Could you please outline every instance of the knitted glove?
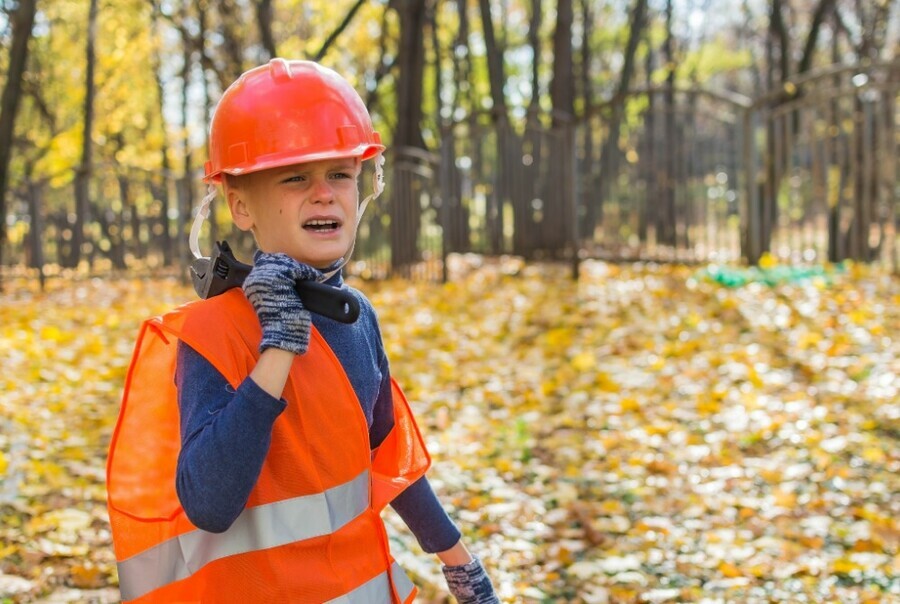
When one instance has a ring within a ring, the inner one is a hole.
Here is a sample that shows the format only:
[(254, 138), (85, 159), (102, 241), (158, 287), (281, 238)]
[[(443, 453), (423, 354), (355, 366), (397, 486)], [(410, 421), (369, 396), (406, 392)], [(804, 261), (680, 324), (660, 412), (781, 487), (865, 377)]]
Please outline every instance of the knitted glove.
[(446, 579), (450, 591), (460, 604), (499, 604), (500, 601), (495, 592), (492, 583), (481, 562), (478, 558), (473, 557), (472, 561), (464, 565), (442, 567), (443, 573)]
[(311, 320), (309, 311), (305, 309), (293, 286), (297, 280), (315, 280), (321, 276), (320, 272), (310, 266), (300, 263), (283, 253), (271, 254), (258, 252), (255, 257), (255, 264), (243, 284), (243, 291), (255, 310), (262, 327), (263, 336), (259, 348), (260, 352), (270, 348), (284, 349), (298, 355), (305, 353), (308, 347)]

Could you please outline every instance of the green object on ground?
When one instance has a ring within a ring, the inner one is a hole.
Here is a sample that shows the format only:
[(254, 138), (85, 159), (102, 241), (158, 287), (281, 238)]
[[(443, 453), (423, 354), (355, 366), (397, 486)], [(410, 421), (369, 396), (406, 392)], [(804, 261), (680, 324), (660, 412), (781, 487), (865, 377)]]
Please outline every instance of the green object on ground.
[(742, 287), (750, 283), (762, 283), (769, 286), (799, 282), (817, 278), (821, 279), (830, 284), (834, 276), (845, 271), (845, 267), (840, 264), (824, 266), (802, 266), (780, 265), (764, 268), (755, 266), (747, 267), (711, 265), (698, 272), (696, 276), (701, 279), (718, 283), (726, 287), (733, 288)]

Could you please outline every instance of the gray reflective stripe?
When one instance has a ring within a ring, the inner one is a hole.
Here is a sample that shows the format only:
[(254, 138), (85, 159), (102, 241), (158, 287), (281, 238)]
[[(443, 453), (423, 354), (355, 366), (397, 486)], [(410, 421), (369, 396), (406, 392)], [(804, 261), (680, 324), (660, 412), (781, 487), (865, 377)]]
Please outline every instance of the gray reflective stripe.
[(177, 536), (117, 564), (122, 600), (132, 600), (175, 581), (188, 577), (210, 562), (235, 554), (252, 552), (333, 533), (363, 513), (369, 506), (369, 471), (365, 470), (352, 480), (318, 494), (308, 495), (245, 509), (227, 531), (218, 534), (197, 530)]
[[(387, 573), (383, 572), (343, 596), (328, 601), (324, 604), (392, 604), (392, 595)], [(414, 589), (413, 584), (399, 564), (394, 562), (391, 568), (391, 574), (400, 599), (404, 601), (411, 595)]]
[(415, 588), (414, 584), (409, 578), (403, 569), (398, 563), (394, 562), (391, 569), (393, 580), (399, 596), (404, 601), (411, 596)]

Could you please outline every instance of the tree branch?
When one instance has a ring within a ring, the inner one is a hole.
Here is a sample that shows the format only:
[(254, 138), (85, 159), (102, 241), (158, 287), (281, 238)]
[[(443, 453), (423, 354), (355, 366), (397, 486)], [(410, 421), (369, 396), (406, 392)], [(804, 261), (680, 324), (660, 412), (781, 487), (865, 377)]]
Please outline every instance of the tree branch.
[(821, 28), (829, 12), (833, 10), (835, 4), (835, 0), (821, 0), (814, 13), (813, 19), (804, 49), (803, 54), (798, 66), (797, 75), (802, 74), (808, 71), (811, 66), (813, 57)]
[(313, 60), (317, 62), (321, 61), (327, 53), (331, 46), (335, 41), (343, 32), (348, 26), (361, 7), (365, 4), (366, 0), (357, 0), (356, 4), (352, 7), (341, 23), (329, 36), (325, 41), (322, 46), (316, 54)]

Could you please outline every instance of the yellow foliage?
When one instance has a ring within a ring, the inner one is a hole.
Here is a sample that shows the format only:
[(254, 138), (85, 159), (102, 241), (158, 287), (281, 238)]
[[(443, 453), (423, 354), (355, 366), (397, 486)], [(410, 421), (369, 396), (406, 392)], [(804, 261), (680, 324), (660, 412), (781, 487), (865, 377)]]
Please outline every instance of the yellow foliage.
[[(863, 590), (887, 583), (898, 573), (900, 532), (889, 494), (900, 492), (897, 451), (891, 435), (900, 366), (900, 282), (865, 271), (852, 272), (826, 286), (721, 289), (710, 283), (687, 285), (689, 271), (666, 266), (587, 266), (577, 284), (551, 268), (525, 266), (514, 279), (489, 264), (452, 284), (351, 282), (370, 296), (379, 315), (393, 374), (407, 391), (435, 461), (429, 475), (440, 497), (461, 526), (472, 549), (486, 560), (495, 583), (509, 594), (522, 584), (552, 602), (601, 593), (611, 601), (649, 601), (668, 597), (676, 580), (683, 601), (700, 601), (709, 582), (738, 586), (751, 582), (769, 602), (872, 600)], [(139, 322), (194, 297), (190, 290), (170, 280), (77, 281), (57, 278), (43, 295), (28, 284), (12, 282), (0, 297), (0, 355), (4, 367), (0, 385), (0, 519), (1, 572), (35, 581), (35, 594), (65, 583), (68, 589), (115, 589), (116, 581), (105, 510), (104, 460)], [(389, 513), (395, 554), (413, 556), (416, 539)], [(783, 307), (792, 320), (776, 326), (771, 309)], [(837, 574), (853, 579), (838, 587), (823, 578)], [(421, 585), (437, 595), (443, 587), (425, 578)], [(872, 577), (867, 588), (853, 577)], [(669, 564), (666, 552), (679, 552)]]

